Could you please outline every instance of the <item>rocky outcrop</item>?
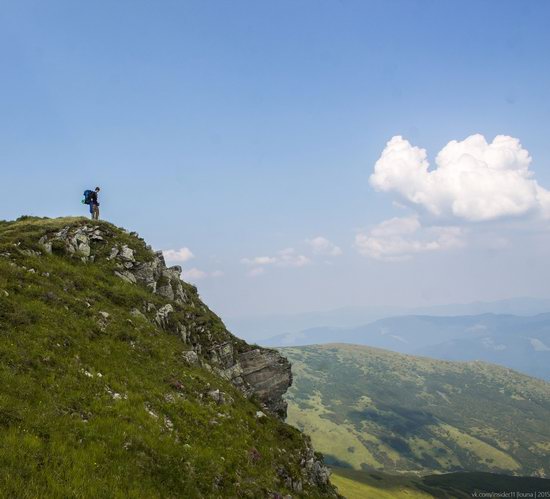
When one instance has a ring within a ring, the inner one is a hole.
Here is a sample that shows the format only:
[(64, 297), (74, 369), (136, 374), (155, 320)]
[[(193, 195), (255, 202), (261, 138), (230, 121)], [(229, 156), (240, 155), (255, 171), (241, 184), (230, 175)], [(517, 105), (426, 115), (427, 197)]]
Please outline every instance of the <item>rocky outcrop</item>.
[[(77, 257), (85, 263), (106, 261), (111, 263), (115, 275), (126, 282), (143, 286), (167, 301), (161, 306), (146, 302), (141, 311), (136, 309), (130, 311), (134, 316), (141, 314), (162, 329), (180, 337), (191, 349), (203, 366), (213, 370), (219, 375), (230, 381), (248, 397), (254, 397), (265, 411), (284, 419), (286, 415), (286, 403), (282, 397), (292, 383), (291, 367), (287, 359), (274, 350), (251, 346), (229, 333), (219, 318), (209, 311), (199, 297), (196, 288), (181, 279), (182, 268), (178, 266), (167, 267), (162, 252), (155, 252), (136, 236), (117, 243), (114, 230), (106, 224), (70, 225), (57, 232), (41, 237), (40, 244), (47, 253), (60, 249), (70, 256)], [(205, 313), (211, 318), (210, 322), (203, 321)], [(196, 361), (190, 354), (187, 362)]]
[(247, 345), (249, 349), (236, 354), (232, 342), (228, 341), (220, 345), (216, 345), (209, 352), (210, 362), (216, 372), (221, 376), (229, 380), (248, 396), (254, 396), (262, 406), (269, 412), (285, 420), (287, 411), (287, 402), (282, 398), (292, 383), (291, 366), (287, 359), (274, 350), (259, 348), (251, 348)]
[(240, 354), (238, 358), (238, 362), (242, 370), (241, 377), (246, 383), (254, 388), (254, 393), (262, 403), (262, 404), (281, 417), (285, 419), (287, 412), (287, 402), (282, 398), (292, 383), (291, 363), (276, 351), (256, 348)]
[[(309, 437), (306, 437), (305, 448), (300, 457), (300, 466), (301, 470), (300, 477), (293, 476), (288, 470), (282, 467), (277, 470), (280, 480), (284, 482), (287, 488), (297, 493), (303, 493), (305, 483), (316, 488), (327, 492), (331, 490), (330, 480), (331, 472), (329, 468), (324, 464), (322, 456), (314, 451)], [(341, 497), (337, 493), (329, 494), (333, 497)]]
[(80, 256), (85, 262), (90, 258), (93, 262), (93, 257), (91, 254), (91, 245), (93, 241), (99, 241), (104, 240), (98, 227), (84, 226), (72, 229), (71, 226), (67, 226), (56, 234), (54, 238), (48, 238), (48, 236), (43, 236), (39, 242), (47, 253), (51, 253), (54, 243), (58, 241), (62, 241), (68, 254)]
[[(134, 259), (126, 260), (125, 271), (131, 276), (134, 281), (147, 287), (153, 292), (162, 296), (169, 300), (178, 302), (182, 304), (190, 304), (189, 295), (185, 292), (181, 279), (182, 268), (179, 266), (167, 267), (162, 252), (159, 251), (153, 254), (152, 260), (145, 262), (139, 262)], [(118, 255), (113, 256), (115, 260), (120, 262), (124, 257), (124, 246)], [(129, 257), (128, 252), (125, 257)]]

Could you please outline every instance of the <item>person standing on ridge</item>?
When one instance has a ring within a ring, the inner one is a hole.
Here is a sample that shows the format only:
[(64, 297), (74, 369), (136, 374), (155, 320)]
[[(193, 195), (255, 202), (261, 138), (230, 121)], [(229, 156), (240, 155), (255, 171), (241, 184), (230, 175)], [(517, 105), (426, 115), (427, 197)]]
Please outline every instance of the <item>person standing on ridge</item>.
[(91, 198), (90, 209), (93, 221), (94, 220), (98, 220), (99, 218), (99, 208), (98, 193), (100, 192), (100, 188), (96, 187), (94, 191), (92, 193)]
[(84, 191), (84, 199), (82, 202), (90, 206), (90, 211), (92, 220), (99, 220), (99, 207), (98, 194), (100, 191), (100, 187), (96, 187), (94, 191), (88, 190)]

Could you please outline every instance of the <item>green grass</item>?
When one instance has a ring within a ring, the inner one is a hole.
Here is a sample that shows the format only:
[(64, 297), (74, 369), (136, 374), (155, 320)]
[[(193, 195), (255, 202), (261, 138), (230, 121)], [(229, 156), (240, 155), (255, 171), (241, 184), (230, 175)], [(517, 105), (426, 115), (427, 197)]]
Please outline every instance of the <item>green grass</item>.
[(453, 473), (420, 477), (412, 475), (394, 475), (378, 472), (369, 472), (338, 468), (333, 468), (333, 483), (338, 487), (338, 491), (347, 499), (408, 499), (425, 498), (448, 499), (465, 499), (473, 497), (473, 493), (523, 493), (525, 497), (545, 497), (550, 491), (550, 480), (533, 477), (518, 477), (478, 472), (471, 472)]
[[(299, 477), (306, 440), (300, 432), (274, 418), (256, 419), (257, 404), (244, 398), (231, 384), (199, 367), (190, 367), (181, 360), (181, 354), (189, 348), (176, 336), (159, 330), (150, 320), (132, 316), (129, 312), (147, 302), (161, 306), (167, 301), (139, 286), (128, 284), (114, 276), (112, 263), (101, 257), (93, 264), (63, 255), (61, 251), (34, 256), (27, 250), (42, 251), (37, 241), (44, 234), (60, 230), (63, 226), (90, 223), (84, 219), (47, 219), (23, 218), (16, 222), (0, 222), (0, 489), (2, 497), (265, 497), (275, 491), (282, 494), (291, 493), (279, 480), (277, 470), (283, 467), (292, 477)], [(219, 335), (229, 336), (222, 323), (200, 300), (193, 286), (188, 286), (194, 301), (190, 309), (178, 308), (177, 314), (189, 316), (212, 332), (210, 339), (204, 338), (205, 347)], [(101, 221), (97, 224), (110, 238), (97, 246), (98, 255), (106, 255), (114, 243), (130, 245), (142, 259), (152, 257), (142, 241)], [(207, 396), (208, 391), (218, 388), (233, 398), (230, 404), (218, 405)], [(306, 485), (303, 494), (308, 497), (321, 496), (324, 492)], [(105, 321), (99, 312), (109, 313)]]
[(369, 473), (352, 470), (333, 468), (332, 480), (338, 489), (339, 493), (347, 499), (427, 499), (436, 497), (440, 499), (447, 497), (446, 494), (439, 491), (439, 495), (421, 489), (421, 484), (420, 479), (413, 477), (391, 475), (380, 473)]
[(310, 435), (317, 449), (324, 453), (328, 462), (361, 470), (425, 473), (468, 470), (540, 476), (550, 476), (548, 456), (550, 441), (550, 384), (498, 366), (476, 362), (447, 362), (395, 353), (374, 348), (350, 345), (326, 345), (282, 349), (293, 365), (295, 383), (288, 393), (289, 409), (289, 422)]

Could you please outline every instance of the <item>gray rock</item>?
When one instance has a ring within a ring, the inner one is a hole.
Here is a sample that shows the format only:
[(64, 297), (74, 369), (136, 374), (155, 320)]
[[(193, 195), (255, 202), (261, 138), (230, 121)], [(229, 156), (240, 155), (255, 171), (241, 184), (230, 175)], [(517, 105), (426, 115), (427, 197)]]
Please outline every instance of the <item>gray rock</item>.
[(71, 255), (75, 255), (81, 258), (85, 261), (92, 258), (92, 248), (91, 244), (92, 240), (103, 239), (99, 231), (93, 232), (93, 228), (86, 226), (75, 227), (67, 226), (50, 237), (46, 236), (41, 237), (39, 242), (47, 254), (52, 252), (52, 245), (54, 241), (60, 241), (64, 244), (66, 252)]
[[(130, 281), (147, 286), (153, 292), (171, 301), (183, 304), (192, 304), (191, 300), (185, 290), (180, 277), (182, 270), (180, 266), (167, 267), (162, 252), (155, 252), (151, 261), (145, 262), (136, 261), (132, 250), (124, 245), (120, 251), (114, 247), (109, 258), (118, 260), (119, 273), (127, 276), (130, 272), (135, 279)], [(122, 272), (123, 268), (127, 273)]]
[(171, 281), (172, 280), (179, 280), (181, 277), (182, 269), (181, 267), (176, 265), (166, 269), (164, 269), (162, 273), (164, 277), (165, 277)]
[(148, 287), (153, 293), (157, 292), (157, 283), (161, 277), (164, 264), (164, 260), (159, 257), (158, 253), (156, 253), (151, 262), (136, 262), (132, 271), (138, 282)]
[(52, 243), (48, 241), (48, 240), (47, 236), (44, 236), (40, 238), (39, 243), (44, 249), (44, 250), (47, 254), (51, 254), (52, 252)]
[(143, 319), (146, 319), (146, 316), (139, 310), (137, 308), (133, 308), (130, 312), (130, 314), (131, 316)]
[(120, 251), (119, 258), (120, 258), (125, 261), (130, 262), (135, 262), (134, 251), (134, 250), (130, 248), (126, 245), (122, 246), (122, 247)]
[(136, 284), (137, 282), (135, 277), (133, 273), (132, 273), (127, 270), (123, 270), (125, 271), (116, 271), (114, 272), (116, 276), (127, 282), (132, 284)]
[(156, 293), (172, 301), (174, 300), (175, 296), (172, 286), (170, 282), (168, 282), (168, 283), (164, 285), (157, 288)]
[(188, 328), (183, 324), (179, 323), (177, 330), (180, 337), (184, 343), (188, 343), (189, 339), (189, 335)]
[(237, 386), (241, 386), (244, 384), (244, 380), (242, 378), (242, 374), (243, 372), (242, 367), (239, 363), (235, 363), (234, 365), (225, 369), (216, 368), (217, 374), (225, 379), (232, 381), (233, 384)]
[(211, 361), (215, 364), (228, 365), (233, 365), (234, 351), (233, 346), (229, 341), (224, 343), (216, 346), (211, 349), (210, 352)]
[(84, 257), (89, 257), (91, 253), (91, 247), (86, 243), (81, 243), (78, 247), (78, 252)]
[(288, 360), (275, 350), (261, 349), (257, 348), (243, 353), (238, 356), (238, 361), (242, 369), (242, 378), (251, 388), (253, 392), (268, 411), (279, 416), (284, 419), (286, 418), (287, 404), (283, 396), (292, 383), (292, 379), (291, 366)]
[(315, 454), (314, 450), (310, 443), (308, 443), (305, 456), (303, 458), (301, 464), (303, 473), (306, 477), (308, 482), (313, 485), (318, 487), (325, 488), (330, 485), (330, 478), (331, 472), (329, 468), (325, 466), (323, 462), (319, 460)]
[(108, 260), (112, 260), (116, 258), (119, 253), (119, 249), (117, 247), (113, 247), (111, 250), (111, 252), (108, 258)]
[(174, 312), (173, 306), (171, 304), (167, 304), (160, 308), (157, 312), (155, 317), (155, 321), (160, 328), (167, 329), (168, 323), (169, 315)]
[(195, 365), (198, 363), (199, 359), (197, 353), (191, 350), (183, 353), (182, 352), (182, 357), (185, 362), (190, 365)]
[(209, 391), (208, 394), (209, 397), (219, 404), (223, 404), (224, 402), (224, 398), (223, 393), (218, 389), (214, 389), (216, 390)]

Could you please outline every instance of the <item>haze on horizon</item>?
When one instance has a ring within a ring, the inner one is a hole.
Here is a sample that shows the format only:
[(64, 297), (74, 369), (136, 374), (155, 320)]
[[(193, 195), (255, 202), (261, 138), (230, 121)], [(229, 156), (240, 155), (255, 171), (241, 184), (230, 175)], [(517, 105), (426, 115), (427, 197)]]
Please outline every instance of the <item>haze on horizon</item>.
[(550, 63), (549, 2), (477, 2), (396, 1), (294, 2), (162, 2), (154, 6), (147, 2), (43, 2), (24, 0), (0, 5), (0, 57), (4, 73), (0, 81), (0, 219), (12, 219), (24, 214), (43, 216), (86, 215), (80, 202), (82, 190), (100, 185), (103, 218), (141, 234), (155, 248), (164, 250), (169, 263), (182, 265), (185, 278), (197, 284), (204, 300), (223, 317), (270, 314), (291, 314), (344, 307), (388, 306), (409, 307), (496, 300), (520, 296), (550, 298), (548, 255), (550, 251)]

